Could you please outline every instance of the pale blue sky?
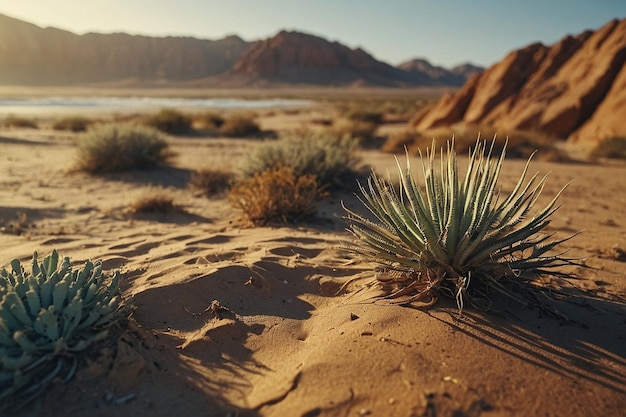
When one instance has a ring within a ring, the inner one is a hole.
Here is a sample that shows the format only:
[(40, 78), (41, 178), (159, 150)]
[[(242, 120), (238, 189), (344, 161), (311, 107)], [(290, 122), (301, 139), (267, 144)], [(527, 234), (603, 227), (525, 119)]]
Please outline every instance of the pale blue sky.
[(394, 65), (415, 57), (423, 57), (435, 64), (449, 67), (467, 61), (487, 67), (500, 60), (510, 51), (538, 41), (551, 45), (567, 34), (577, 34), (586, 29), (597, 29), (613, 18), (626, 18), (626, 0), (330, 0), (0, 0), (0, 13), (42, 26), (53, 26), (77, 33), (96, 32), (104, 33), (123, 32), (153, 36), (180, 35), (211, 39), (218, 39), (230, 34), (236, 34), (249, 41), (271, 37), (282, 29), (302, 31), (353, 47), (361, 47), (378, 59)]

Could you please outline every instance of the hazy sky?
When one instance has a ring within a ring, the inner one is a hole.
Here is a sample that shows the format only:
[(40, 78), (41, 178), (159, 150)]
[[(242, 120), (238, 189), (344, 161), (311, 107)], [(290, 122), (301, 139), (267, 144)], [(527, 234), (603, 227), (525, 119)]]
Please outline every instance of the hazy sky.
[(551, 45), (567, 34), (577, 34), (586, 29), (597, 29), (612, 19), (626, 17), (626, 0), (0, 0), (0, 13), (42, 26), (53, 26), (80, 34), (88, 32), (123, 32), (153, 36), (180, 35), (211, 39), (218, 39), (230, 34), (236, 34), (249, 41), (271, 37), (282, 29), (302, 31), (353, 47), (361, 47), (378, 59), (394, 65), (415, 57), (423, 57), (435, 64), (449, 67), (467, 61), (487, 67), (500, 60), (510, 51), (538, 41)]

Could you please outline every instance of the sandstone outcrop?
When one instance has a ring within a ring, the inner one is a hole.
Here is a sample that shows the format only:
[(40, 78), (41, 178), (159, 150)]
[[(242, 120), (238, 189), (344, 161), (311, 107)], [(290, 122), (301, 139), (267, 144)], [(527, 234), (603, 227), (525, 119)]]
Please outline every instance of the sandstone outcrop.
[(626, 114), (626, 23), (626, 19), (612, 21), (595, 32), (587, 31), (575, 36), (568, 36), (550, 47), (537, 43), (509, 53), (504, 59), (481, 74), (474, 76), (459, 91), (446, 95), (429, 111), (423, 114), (414, 121), (415, 127), (421, 130), (462, 122), (470, 124), (482, 124), (507, 129), (534, 130), (565, 139), (599, 141), (612, 136), (626, 136), (626, 126), (619, 115)]

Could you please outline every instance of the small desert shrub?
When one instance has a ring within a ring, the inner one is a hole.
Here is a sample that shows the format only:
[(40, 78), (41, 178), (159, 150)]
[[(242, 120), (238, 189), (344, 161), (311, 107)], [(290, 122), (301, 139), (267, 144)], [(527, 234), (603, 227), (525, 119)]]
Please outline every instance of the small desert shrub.
[(174, 202), (174, 197), (161, 187), (148, 187), (129, 207), (130, 212), (135, 214), (166, 213), (174, 211), (178, 209)]
[(266, 142), (259, 146), (252, 152), (246, 155), (242, 162), (241, 169), (245, 176), (250, 176), (280, 165), (289, 166), (297, 176), (315, 175), (322, 186), (337, 187), (343, 187), (353, 180), (359, 158), (357, 154), (359, 148), (358, 141), (350, 137), (337, 137), (327, 134), (306, 130), (285, 134), (276, 141)]
[(601, 142), (592, 150), (591, 155), (592, 157), (601, 158), (626, 159), (626, 137), (614, 137), (605, 140)]
[(70, 117), (66, 117), (56, 120), (51, 127), (55, 130), (62, 130), (66, 131), (79, 132), (86, 131), (89, 126), (94, 122), (86, 117), (78, 116), (72, 116)]
[(370, 111), (362, 109), (351, 109), (342, 116), (346, 119), (353, 121), (370, 123), (376, 125), (380, 125), (383, 121), (383, 113), (378, 111)]
[(231, 204), (243, 211), (247, 223), (255, 226), (259, 226), (276, 221), (287, 223), (291, 221), (305, 219), (311, 216), (314, 212), (314, 202), (321, 194), (319, 183), (314, 175), (296, 175), (291, 167), (279, 166), (256, 174), (252, 177), (241, 180), (232, 187), (229, 197)]
[(218, 194), (228, 189), (233, 181), (233, 175), (229, 172), (212, 169), (203, 169), (192, 173), (188, 186), (193, 189), (201, 191), (205, 195), (210, 196)]
[(365, 216), (346, 209), (349, 229), (356, 238), (350, 249), (366, 259), (382, 265), (376, 280), (390, 291), (386, 298), (395, 299), (406, 296), (400, 303), (420, 301), (430, 305), (435, 303), (440, 291), (455, 296), (460, 310), (466, 298), (477, 307), (489, 308), (488, 295), (495, 290), (518, 300), (523, 299), (522, 284), (528, 284), (551, 268), (573, 263), (573, 259), (564, 257), (562, 253), (551, 254), (553, 249), (569, 238), (550, 240), (553, 235), (541, 232), (551, 222), (550, 218), (559, 207), (555, 205), (563, 189), (541, 210), (533, 210), (547, 177), (540, 178), (537, 173), (526, 182), (527, 165), (510, 195), (502, 195), (497, 182), (504, 158), (504, 152), (496, 159), (480, 140), (473, 149), (465, 177), (459, 176), (455, 151), (449, 144), (446, 156), (442, 153), (440, 162), (435, 160), (435, 151), (431, 150), (421, 159), (424, 185), (421, 189), (407, 164), (406, 172), (398, 165), (401, 185), (397, 188), (374, 173), (361, 189), (363, 203), (372, 216)]
[(347, 136), (358, 139), (361, 143), (369, 142), (375, 138), (375, 134), (378, 128), (378, 124), (373, 122), (357, 120), (339, 119), (330, 130), (330, 133), (338, 137)]
[(176, 110), (170, 109), (161, 109), (158, 113), (148, 116), (143, 120), (143, 124), (154, 128), (162, 132), (172, 134), (184, 134), (189, 133), (192, 129), (192, 119), (188, 116)]
[(556, 162), (563, 162), (571, 160), (567, 154), (554, 145), (560, 140), (537, 132), (516, 130), (500, 130), (496, 127), (458, 124), (444, 128), (433, 129), (425, 132), (420, 132), (409, 130), (389, 137), (383, 147), (386, 152), (395, 153), (404, 151), (404, 146), (412, 154), (417, 154), (424, 151), (435, 142), (435, 146), (440, 149), (445, 148), (449, 137), (454, 137), (456, 151), (467, 154), (476, 143), (476, 137), (493, 139), (493, 150), (497, 153), (501, 153), (506, 145), (508, 157), (519, 159), (527, 159), (537, 151), (540, 151), (535, 158), (540, 160)]
[(231, 137), (243, 137), (256, 134), (260, 132), (260, 128), (252, 116), (241, 114), (233, 114), (226, 118), (221, 126), (220, 125), (219, 132), (224, 135)]
[(54, 250), (39, 263), (36, 252), (33, 256), (31, 271), (26, 271), (17, 259), (10, 261), (10, 270), (3, 268), (0, 272), (0, 410), (22, 406), (44, 391), (54, 381), (68, 381), (76, 371), (77, 355), (95, 342), (107, 337), (109, 327), (123, 316), (124, 309), (119, 289), (120, 274), (116, 271), (111, 277), (103, 275), (101, 261), (86, 262), (83, 268), (73, 269), (67, 256), (60, 261), (58, 251)]
[(6, 221), (2, 218), (0, 218), (0, 233), (7, 233), (17, 235), (22, 235), (29, 225), (27, 221), (28, 217), (26, 213), (19, 211), (15, 213), (16, 218), (13, 220)]
[(220, 128), (224, 123), (224, 118), (221, 114), (214, 112), (204, 112), (206, 113), (201, 113), (195, 116), (194, 120), (200, 128), (205, 129), (212, 130), (216, 130)]
[(8, 127), (23, 128), (27, 128), (38, 129), (38, 124), (36, 120), (28, 118), (18, 116), (8, 115), (3, 121), (3, 126)]
[(109, 123), (96, 126), (81, 135), (78, 139), (78, 158), (77, 169), (91, 173), (99, 173), (151, 168), (167, 161), (172, 155), (168, 150), (168, 144), (163, 133), (153, 128), (136, 124), (116, 123)]

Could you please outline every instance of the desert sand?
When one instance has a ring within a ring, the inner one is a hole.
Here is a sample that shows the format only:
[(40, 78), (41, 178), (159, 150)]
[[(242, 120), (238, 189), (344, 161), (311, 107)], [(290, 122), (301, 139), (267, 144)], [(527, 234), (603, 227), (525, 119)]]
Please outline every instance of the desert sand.
[[(376, 266), (348, 255), (340, 245), (347, 238), (340, 201), (356, 211), (362, 208), (351, 192), (336, 192), (319, 204), (317, 216), (311, 222), (244, 229), (239, 223), (240, 215), (223, 196), (207, 198), (185, 187), (192, 171), (206, 167), (236, 169), (237, 160), (259, 140), (200, 137), (170, 137), (171, 148), (178, 154), (171, 168), (98, 177), (68, 171), (76, 158), (72, 134), (49, 130), (7, 129), (0, 131), (0, 216), (6, 225), (24, 212), (26, 219), (21, 234), (5, 232), (0, 240), (0, 266), (17, 257), (28, 264), (34, 250), (47, 255), (54, 247), (77, 266), (89, 259), (102, 259), (106, 270), (120, 269), (123, 276), (123, 293), (133, 307), (131, 320), (121, 325), (119, 341), (97, 346), (71, 382), (57, 385), (18, 416), (64, 417), (189, 416), (416, 416), (420, 417), (571, 416), (621, 416), (626, 408), (626, 191), (624, 184), (626, 164), (619, 162), (531, 163), (531, 172), (551, 173), (541, 201), (546, 202), (566, 183), (573, 180), (549, 229), (564, 234), (583, 232), (565, 244), (571, 255), (584, 258), (585, 267), (562, 268), (574, 286), (562, 284), (567, 297), (554, 305), (569, 318), (568, 322), (506, 300), (496, 300), (499, 313), (484, 313), (467, 306), (461, 313), (453, 300), (443, 299), (430, 310), (373, 303), (377, 288), (366, 288)], [(128, 212), (128, 206), (150, 185), (166, 187), (181, 210), (139, 217)], [(316, 114), (278, 112), (261, 119), (262, 127), (275, 129), (299, 127)], [(394, 156), (364, 149), (361, 162), (381, 173), (395, 170)], [(501, 178), (502, 189), (510, 190), (526, 161), (506, 160)], [(344, 292), (337, 293), (343, 284), (355, 278)]]

